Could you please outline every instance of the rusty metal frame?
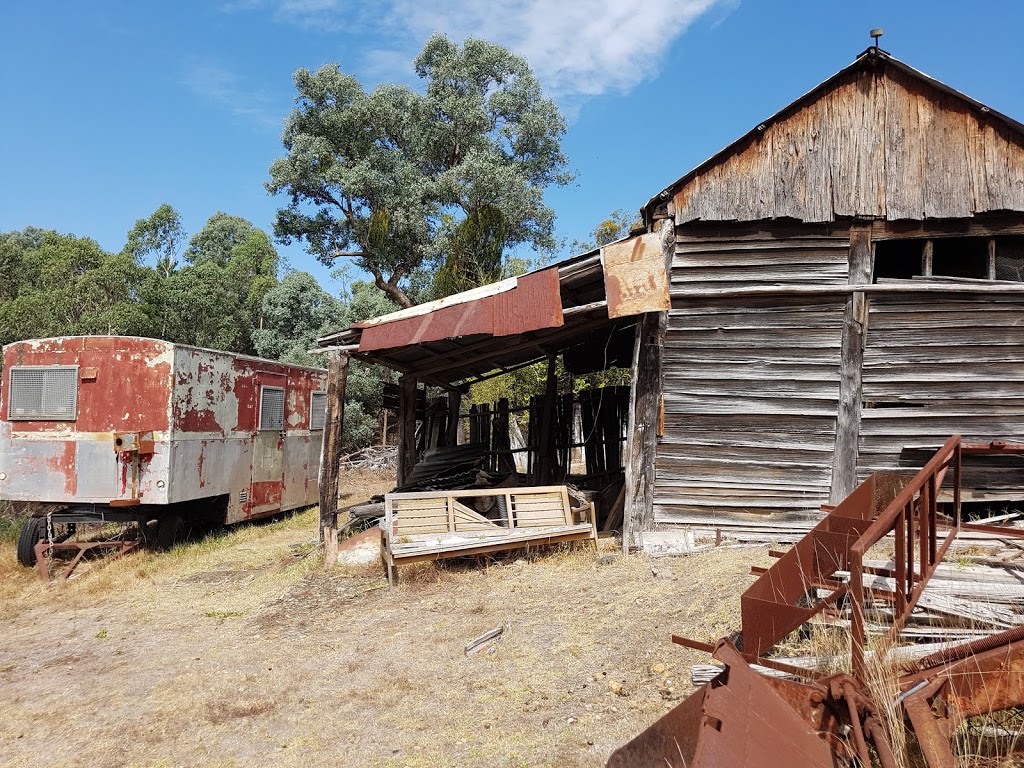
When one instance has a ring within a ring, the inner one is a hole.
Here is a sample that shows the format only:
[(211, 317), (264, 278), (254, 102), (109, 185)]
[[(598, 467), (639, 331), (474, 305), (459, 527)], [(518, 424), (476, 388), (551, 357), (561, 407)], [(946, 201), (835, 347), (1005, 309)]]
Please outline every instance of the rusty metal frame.
[(106, 558), (104, 562), (109, 562), (133, 551), (143, 544), (143, 539), (134, 539), (114, 540), (83, 542), (51, 542), (44, 540), (37, 542), (34, 549), (37, 564), (42, 578), (49, 581), (51, 577), (49, 567), (50, 555), (56, 551), (76, 551), (75, 555), (67, 567), (57, 578), (63, 580), (68, 579), (84, 557), (86, 553), (101, 549), (116, 550)]
[(968, 718), (1016, 707), (1024, 706), (1024, 627), (1017, 628), (937, 653), (921, 661), (923, 668), (918, 672), (901, 678), (900, 687), (903, 691), (902, 705), (917, 735), (920, 746), (930, 768), (955, 768), (956, 760), (949, 742), (960, 723)]
[[(851, 612), (851, 662), (854, 675), (866, 680), (865, 659), (864, 574), (863, 557), (869, 549), (892, 532), (895, 539), (894, 570), (890, 575), (895, 578), (895, 601), (890, 639), (894, 639), (902, 629), (934, 571), (956, 536), (960, 526), (961, 438), (954, 434), (892, 501), (850, 549), (849, 556)], [(953, 467), (953, 515), (947, 534), (940, 544), (938, 532), (939, 525), (938, 494), (949, 467)], [(915, 564), (915, 546), (918, 554)]]
[[(963, 443), (953, 435), (911, 480), (886, 487), (883, 473), (873, 474), (787, 553), (772, 553), (779, 561), (763, 572), (741, 599), (743, 651), (723, 639), (715, 646), (673, 635), (673, 643), (710, 652), (726, 665), (723, 672), (610, 757), (608, 766), (654, 767), (738, 765), (747, 768), (793, 764), (830, 766), (840, 759), (852, 758), (865, 767), (875, 761), (888, 768), (896, 764), (881, 715), (866, 683), (864, 618), (866, 593), (892, 602), (894, 618), (889, 639), (898, 635), (951, 543), (962, 529), (1016, 537), (1024, 532), (961, 523), (961, 461), (963, 454), (1024, 453), (1024, 445)], [(929, 768), (955, 768), (956, 762), (950, 743), (960, 723), (971, 717), (1024, 706), (1024, 626), (938, 652), (920, 661), (920, 671), (899, 678), (899, 705), (915, 732)], [(828, 676), (760, 656), (814, 614), (847, 596), (851, 604), (851, 675)], [(895, 542), (894, 568), (864, 567), (864, 554), (891, 533)], [(894, 578), (896, 593), (883, 595), (864, 587), (864, 573)], [(747, 665), (762, 665), (811, 680), (805, 683), (759, 676)], [(939, 492), (951, 469), (952, 514), (944, 517), (939, 508)], [(799, 604), (811, 588), (833, 590), (825, 600)], [(831, 578), (838, 569), (851, 572), (848, 586)], [(773, 741), (785, 742), (786, 749), (772, 749)]]

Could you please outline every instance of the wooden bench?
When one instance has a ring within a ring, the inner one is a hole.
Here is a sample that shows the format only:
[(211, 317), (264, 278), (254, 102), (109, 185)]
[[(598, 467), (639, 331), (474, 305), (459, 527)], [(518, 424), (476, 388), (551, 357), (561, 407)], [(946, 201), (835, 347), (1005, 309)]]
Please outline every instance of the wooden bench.
[[(396, 493), (386, 494), (381, 551), (390, 584), (394, 584), (398, 564), (493, 552), (529, 546), (574, 541), (593, 541), (596, 549), (597, 532), (593, 503), (573, 509), (565, 486), (542, 486)], [(482, 500), (491, 507), (488, 518), (472, 507)]]

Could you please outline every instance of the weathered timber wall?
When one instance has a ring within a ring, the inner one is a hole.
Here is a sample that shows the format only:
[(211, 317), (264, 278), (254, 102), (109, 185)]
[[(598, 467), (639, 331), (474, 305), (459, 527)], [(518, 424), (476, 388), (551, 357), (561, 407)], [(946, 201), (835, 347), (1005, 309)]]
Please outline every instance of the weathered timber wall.
[[(880, 296), (871, 299), (864, 363), (863, 386), (864, 407), (861, 423), (858, 473), (861, 477), (877, 469), (920, 466), (927, 453), (905, 449), (939, 445), (952, 434), (960, 434), (967, 441), (986, 442), (996, 439), (1019, 443), (1024, 442), (1024, 300), (1008, 297), (955, 298)], [(1021, 472), (1000, 471), (1000, 461), (985, 460), (985, 469), (971, 471), (964, 477), (970, 489), (965, 498), (1007, 495), (998, 491), (1022, 486)]]
[[(813, 510), (828, 499), (839, 392), (841, 344), (845, 297), (818, 298), (769, 296), (752, 299), (675, 300), (670, 314), (664, 354), (665, 435), (658, 444), (655, 496), (655, 523), (706, 521), (724, 515)], [(849, 246), (849, 231), (799, 236), (789, 232), (694, 234), (681, 227), (672, 272), (672, 289), (734, 287), (745, 285), (846, 283)]]
[(757, 134), (746, 146), (702, 170), (679, 188), (674, 198), (678, 225), (691, 221), (753, 221), (788, 217), (806, 222), (828, 222), (840, 217), (884, 218), (894, 220), (965, 218), (983, 212), (1024, 210), (1024, 141), (1001, 122), (976, 111), (963, 101), (890, 67), (874, 72), (857, 72)]

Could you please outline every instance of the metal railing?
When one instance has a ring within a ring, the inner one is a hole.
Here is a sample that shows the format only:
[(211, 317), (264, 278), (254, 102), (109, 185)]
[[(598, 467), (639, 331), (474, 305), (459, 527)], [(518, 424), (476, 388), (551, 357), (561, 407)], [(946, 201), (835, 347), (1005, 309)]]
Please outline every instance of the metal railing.
[[(926, 584), (960, 529), (960, 489), (962, 449), (960, 435), (953, 435), (903, 488), (852, 546), (849, 553), (851, 618), (851, 658), (853, 673), (858, 679), (865, 680), (865, 595), (863, 558), (869, 549), (891, 533), (895, 539), (894, 569), (868, 569), (871, 574), (895, 578), (893, 624), (888, 637), (895, 639), (913, 610)], [(953, 513), (945, 536), (940, 542), (938, 528), (938, 497), (945, 475), (952, 466), (954, 474), (953, 491)]]

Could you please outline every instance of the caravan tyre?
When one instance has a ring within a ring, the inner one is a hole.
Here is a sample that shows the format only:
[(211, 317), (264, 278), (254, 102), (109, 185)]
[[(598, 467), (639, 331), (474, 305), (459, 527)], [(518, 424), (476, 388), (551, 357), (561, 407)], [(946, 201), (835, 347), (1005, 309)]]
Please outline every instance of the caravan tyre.
[(26, 520), (20, 532), (17, 544), (17, 558), (19, 563), (26, 567), (32, 567), (36, 561), (34, 546), (46, 536), (46, 522), (44, 518), (34, 517)]

